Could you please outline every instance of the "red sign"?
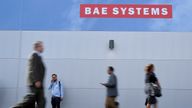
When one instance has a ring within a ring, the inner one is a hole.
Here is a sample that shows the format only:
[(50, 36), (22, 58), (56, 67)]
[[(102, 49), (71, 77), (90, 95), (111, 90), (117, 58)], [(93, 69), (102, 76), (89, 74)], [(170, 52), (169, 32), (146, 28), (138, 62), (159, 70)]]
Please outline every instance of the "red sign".
[(80, 7), (80, 17), (83, 18), (172, 18), (172, 5), (164, 4), (159, 5), (155, 4), (119, 4), (81, 4)]

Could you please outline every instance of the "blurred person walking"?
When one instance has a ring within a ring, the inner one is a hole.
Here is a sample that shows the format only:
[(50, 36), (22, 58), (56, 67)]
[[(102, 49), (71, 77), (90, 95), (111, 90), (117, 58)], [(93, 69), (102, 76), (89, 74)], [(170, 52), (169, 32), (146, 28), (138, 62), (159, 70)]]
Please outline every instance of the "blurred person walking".
[(147, 95), (146, 102), (145, 101), (146, 108), (151, 108), (151, 106), (154, 106), (154, 108), (158, 108), (158, 103), (156, 97), (161, 97), (162, 93), (161, 95), (161, 87), (159, 81), (154, 72), (155, 70), (155, 66), (152, 64), (150, 64), (145, 67), (146, 76), (145, 80), (145, 84), (146, 88), (145, 86), (145, 91)]
[(114, 69), (111, 65), (110, 67), (109, 65), (107, 73), (109, 74), (109, 79), (107, 83), (100, 83), (107, 88), (107, 95), (106, 97), (105, 108), (115, 108), (119, 107), (116, 105), (118, 105), (116, 101), (116, 99), (118, 95), (118, 87), (117, 89), (118, 85), (117, 82), (117, 78), (115, 74), (114, 73)]
[(44, 46), (42, 41), (37, 41), (36, 43), (35, 41), (33, 48), (34, 48), (34, 52), (31, 55), (28, 62), (29, 62), (28, 69), (28, 83), (29, 93), (25, 96), (23, 101), (22, 102), (17, 104), (16, 106), (12, 107), (13, 108), (36, 108), (34, 107), (41, 108), (45, 108), (45, 103), (44, 90), (43, 81), (44, 83), (45, 69), (46, 71), (45, 66), (42, 59), (41, 52), (42, 54), (44, 50)]

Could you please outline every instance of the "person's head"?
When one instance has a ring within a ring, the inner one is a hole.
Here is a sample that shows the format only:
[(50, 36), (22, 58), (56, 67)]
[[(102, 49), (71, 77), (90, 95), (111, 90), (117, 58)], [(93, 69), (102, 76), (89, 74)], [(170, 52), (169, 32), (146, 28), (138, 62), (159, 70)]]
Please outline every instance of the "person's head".
[(148, 64), (145, 68), (145, 72), (148, 73), (154, 72), (155, 68), (154, 64)]
[(40, 53), (42, 53), (44, 50), (43, 42), (41, 41), (36, 41), (33, 46), (34, 50)]
[(114, 72), (114, 68), (111, 66), (108, 67), (108, 72), (107, 70), (108, 74), (112, 74)]
[(57, 81), (57, 74), (52, 74), (52, 81)]

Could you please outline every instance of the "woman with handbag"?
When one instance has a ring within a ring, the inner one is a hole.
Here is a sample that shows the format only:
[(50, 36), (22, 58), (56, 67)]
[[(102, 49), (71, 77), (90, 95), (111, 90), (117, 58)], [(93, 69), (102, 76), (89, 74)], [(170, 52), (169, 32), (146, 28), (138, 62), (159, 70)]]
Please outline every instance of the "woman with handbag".
[(145, 69), (146, 75), (145, 84), (146, 86), (145, 91), (147, 95), (146, 102), (145, 101), (146, 108), (151, 108), (152, 104), (154, 107), (154, 108), (158, 108), (156, 96), (155, 90), (153, 89), (153, 85), (151, 84), (154, 84), (158, 86), (160, 88), (161, 88), (160, 85), (160, 84), (154, 72), (155, 68), (153, 64), (150, 64), (146, 66)]

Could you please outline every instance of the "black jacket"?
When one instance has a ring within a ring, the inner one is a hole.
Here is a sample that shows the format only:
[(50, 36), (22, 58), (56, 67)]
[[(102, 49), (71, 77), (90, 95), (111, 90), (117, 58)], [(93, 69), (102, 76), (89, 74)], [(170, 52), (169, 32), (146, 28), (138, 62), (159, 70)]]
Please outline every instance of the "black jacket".
[(33, 53), (30, 58), (28, 62), (29, 62), (28, 67), (28, 85), (30, 86), (34, 86), (34, 85), (36, 81), (41, 81), (39, 82), (43, 83), (45, 74), (45, 67), (43, 62), (41, 56), (40, 57), (37, 53)]

